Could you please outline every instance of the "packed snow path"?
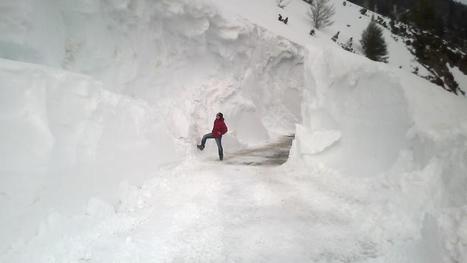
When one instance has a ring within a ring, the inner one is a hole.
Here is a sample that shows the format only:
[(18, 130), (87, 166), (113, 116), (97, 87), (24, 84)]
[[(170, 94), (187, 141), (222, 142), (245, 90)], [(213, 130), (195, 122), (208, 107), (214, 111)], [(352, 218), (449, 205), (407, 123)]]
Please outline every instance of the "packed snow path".
[[(53, 217), (50, 228), (46, 227), (31, 243), (44, 244), (41, 250), (21, 252), (10, 259), (7, 254), (4, 262), (25, 262), (29, 259), (39, 262), (253, 262), (352, 262), (376, 256), (378, 252), (377, 243), (369, 237), (361, 216), (354, 216), (364, 213), (365, 203), (346, 193), (338, 191), (326, 183), (331, 174), (319, 173), (304, 176), (299, 173), (293, 178), (283, 176), (292, 172), (288, 164), (278, 167), (234, 165), (196, 161), (187, 163), (171, 171), (163, 171), (161, 175), (139, 189), (128, 187), (128, 198), (115, 209), (97, 200), (91, 202), (85, 215), (72, 218)], [(47, 240), (53, 233), (57, 234), (56, 238)], [(24, 260), (18, 260), (17, 255)]]
[[(312, 173), (306, 172), (299, 165), (287, 163), (277, 166), (287, 155), (293, 137), (284, 137), (280, 141), (265, 147), (238, 152), (224, 162), (204, 160), (196, 157), (186, 161), (181, 165), (166, 168), (150, 181), (139, 187), (121, 184), (122, 197), (118, 204), (112, 205), (96, 199), (90, 201), (84, 214), (71, 217), (55, 214), (50, 216), (37, 235), (25, 247), (9, 250), (0, 258), (2, 262), (101, 262), (351, 262), (364, 261), (378, 256), (383, 242), (374, 239), (379, 235), (372, 236), (370, 229), (379, 229), (371, 213), (367, 211), (369, 203), (366, 188), (348, 178), (319, 167), (311, 168)], [(344, 191), (346, 187), (353, 190)]]
[(264, 165), (269, 166), (276, 165), (280, 165), (286, 162), (288, 158), (291, 145), (294, 138), (294, 134), (289, 136), (285, 136), (280, 138), (277, 142), (260, 147), (243, 150), (237, 152), (231, 153), (226, 152), (227, 156), (225, 158), (224, 162), (228, 164), (241, 165), (255, 165), (253, 166)]

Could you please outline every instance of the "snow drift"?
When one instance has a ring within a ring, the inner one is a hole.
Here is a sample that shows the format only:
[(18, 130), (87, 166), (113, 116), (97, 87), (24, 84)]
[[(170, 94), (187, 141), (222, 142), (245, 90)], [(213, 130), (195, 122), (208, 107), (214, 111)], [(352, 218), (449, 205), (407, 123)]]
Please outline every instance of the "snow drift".
[(181, 156), (172, 136), (161, 125), (162, 121), (158, 116), (157, 112), (143, 101), (112, 93), (103, 89), (101, 83), (86, 76), (29, 64), (1, 60), (0, 66), (1, 98), (1, 152), (2, 158), (0, 162), (1, 177), (2, 209), (1, 223), (9, 225), (14, 222), (14, 227), (2, 228), (3, 241), (13, 238), (20, 232), (31, 234), (30, 224), (54, 209), (70, 212), (75, 210), (91, 196), (112, 197), (112, 193), (121, 180), (126, 180), (136, 183), (148, 178), (159, 165), (176, 160)]
[(297, 126), (297, 137), (294, 155), (312, 167), (331, 169), (339, 174), (360, 178), (362, 184), (369, 184), (377, 189), (370, 197), (382, 202), (381, 206), (397, 216), (381, 225), (391, 225), (393, 220), (399, 221), (404, 226), (388, 229), (382, 226), (385, 240), (392, 240), (394, 233), (404, 236), (411, 241), (403, 242), (399, 249), (388, 252), (385, 257), (387, 262), (455, 262), (457, 258), (465, 258), (465, 237), (460, 228), (464, 226), (467, 211), (465, 206), (467, 202), (466, 186), (467, 134), (467, 117), (460, 113), (467, 111), (464, 98), (448, 94), (434, 85), (420, 80), (409, 74), (343, 51), (309, 46), (305, 66), (306, 78), (303, 105), (303, 124)]

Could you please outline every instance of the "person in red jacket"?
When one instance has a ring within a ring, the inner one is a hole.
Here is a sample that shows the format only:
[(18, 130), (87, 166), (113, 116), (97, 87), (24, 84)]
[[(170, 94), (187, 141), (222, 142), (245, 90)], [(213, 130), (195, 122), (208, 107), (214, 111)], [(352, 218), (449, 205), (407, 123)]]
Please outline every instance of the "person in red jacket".
[(218, 149), (219, 158), (222, 162), (223, 158), (223, 151), (222, 142), (221, 144), (222, 137), (228, 130), (226, 125), (224, 121), (223, 114), (219, 112), (219, 113), (216, 114), (216, 119), (215, 119), (213, 128), (211, 133), (205, 134), (202, 139), (200, 145), (197, 145), (198, 149), (203, 150), (205, 147), (206, 140), (214, 138), (216, 142)]

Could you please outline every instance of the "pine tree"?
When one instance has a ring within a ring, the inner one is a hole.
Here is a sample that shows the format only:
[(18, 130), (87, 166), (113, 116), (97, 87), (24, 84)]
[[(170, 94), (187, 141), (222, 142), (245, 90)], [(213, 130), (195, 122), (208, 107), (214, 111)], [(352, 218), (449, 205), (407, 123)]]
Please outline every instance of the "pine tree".
[(416, 24), (417, 25), (423, 29), (433, 30), (436, 26), (436, 20), (437, 20), (435, 11), (434, 6), (432, 2), (428, 0), (418, 0), (417, 4), (414, 9), (412, 14), (412, 18), (413, 20)]
[(316, 29), (320, 29), (329, 26), (333, 24), (332, 17), (335, 13), (334, 6), (328, 2), (330, 1), (328, 0), (315, 0), (310, 4), (310, 8), (309, 15), (312, 21), (313, 25)]
[(383, 35), (382, 29), (378, 27), (378, 25), (372, 20), (362, 34), (362, 38), (360, 41), (364, 53), (369, 59), (377, 61), (387, 62), (387, 47)]

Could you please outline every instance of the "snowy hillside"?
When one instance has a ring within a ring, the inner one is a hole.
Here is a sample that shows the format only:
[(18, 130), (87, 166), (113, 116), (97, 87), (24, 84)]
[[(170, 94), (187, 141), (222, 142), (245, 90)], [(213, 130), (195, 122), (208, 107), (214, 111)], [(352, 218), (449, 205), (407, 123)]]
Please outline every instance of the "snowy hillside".
[[(311, 43), (321, 42), (324, 45), (341, 45), (347, 43), (351, 37), (355, 53), (362, 54), (360, 41), (362, 33), (367, 27), (373, 16), (380, 17), (379, 15), (368, 10), (365, 15), (360, 14), (361, 7), (350, 2), (346, 1), (331, 1), (335, 8), (334, 23), (330, 26), (319, 32), (316, 37), (312, 37), (308, 34), (311, 29), (311, 21), (308, 14), (309, 10), (309, 4), (302, 0), (284, 1), (286, 8), (279, 8), (274, 0), (258, 0), (254, 2), (243, 0), (224, 3), (223, 1), (212, 1), (219, 4), (221, 9), (225, 9), (225, 12), (234, 12), (247, 19), (295, 42), (305, 46)], [(435, 75), (418, 62), (405, 43), (406, 39), (394, 34), (387, 28), (382, 27), (388, 50), (388, 64), (392, 66), (412, 73), (416, 71), (418, 76), (426, 78), (433, 78)], [(462, 90), (467, 90), (467, 83), (464, 78), (465, 75), (456, 67), (454, 69), (450, 69), (456, 81)], [(279, 13), (285, 17), (289, 17), (289, 23), (285, 25), (276, 19)], [(330, 41), (331, 37), (338, 32), (340, 32), (336, 44)], [(389, 23), (389, 18), (382, 18), (388, 25)], [(258, 13), (256, 10), (262, 10)]]
[[(45, 2), (7, 0), (0, 3), (0, 174), (0, 262), (380, 262), (462, 262), (467, 260), (467, 105), (464, 98), (455, 96), (409, 72), (416, 63), (403, 45), (386, 34), (390, 55), (389, 64), (377, 63), (342, 49), (329, 38), (340, 30), (339, 41), (357, 40), (370, 18), (357, 16), (358, 8), (336, 1), (336, 24), (310, 37), (305, 1), (293, 1), (283, 10), (270, 0), (238, 1), (145, 0), (95, 1), (49, 0)], [(237, 160), (254, 147), (274, 148), (278, 138), (295, 134), (288, 162), (280, 166), (250, 166)], [(217, 161), (215, 144), (210, 141), (203, 153), (194, 147), (203, 134), (210, 131), (214, 115), (220, 111), (224, 113), (230, 131), (223, 139), (226, 161)], [(276, 20), (279, 12), (290, 18), (287, 26)], [(456, 80), (466, 76), (456, 72)]]

